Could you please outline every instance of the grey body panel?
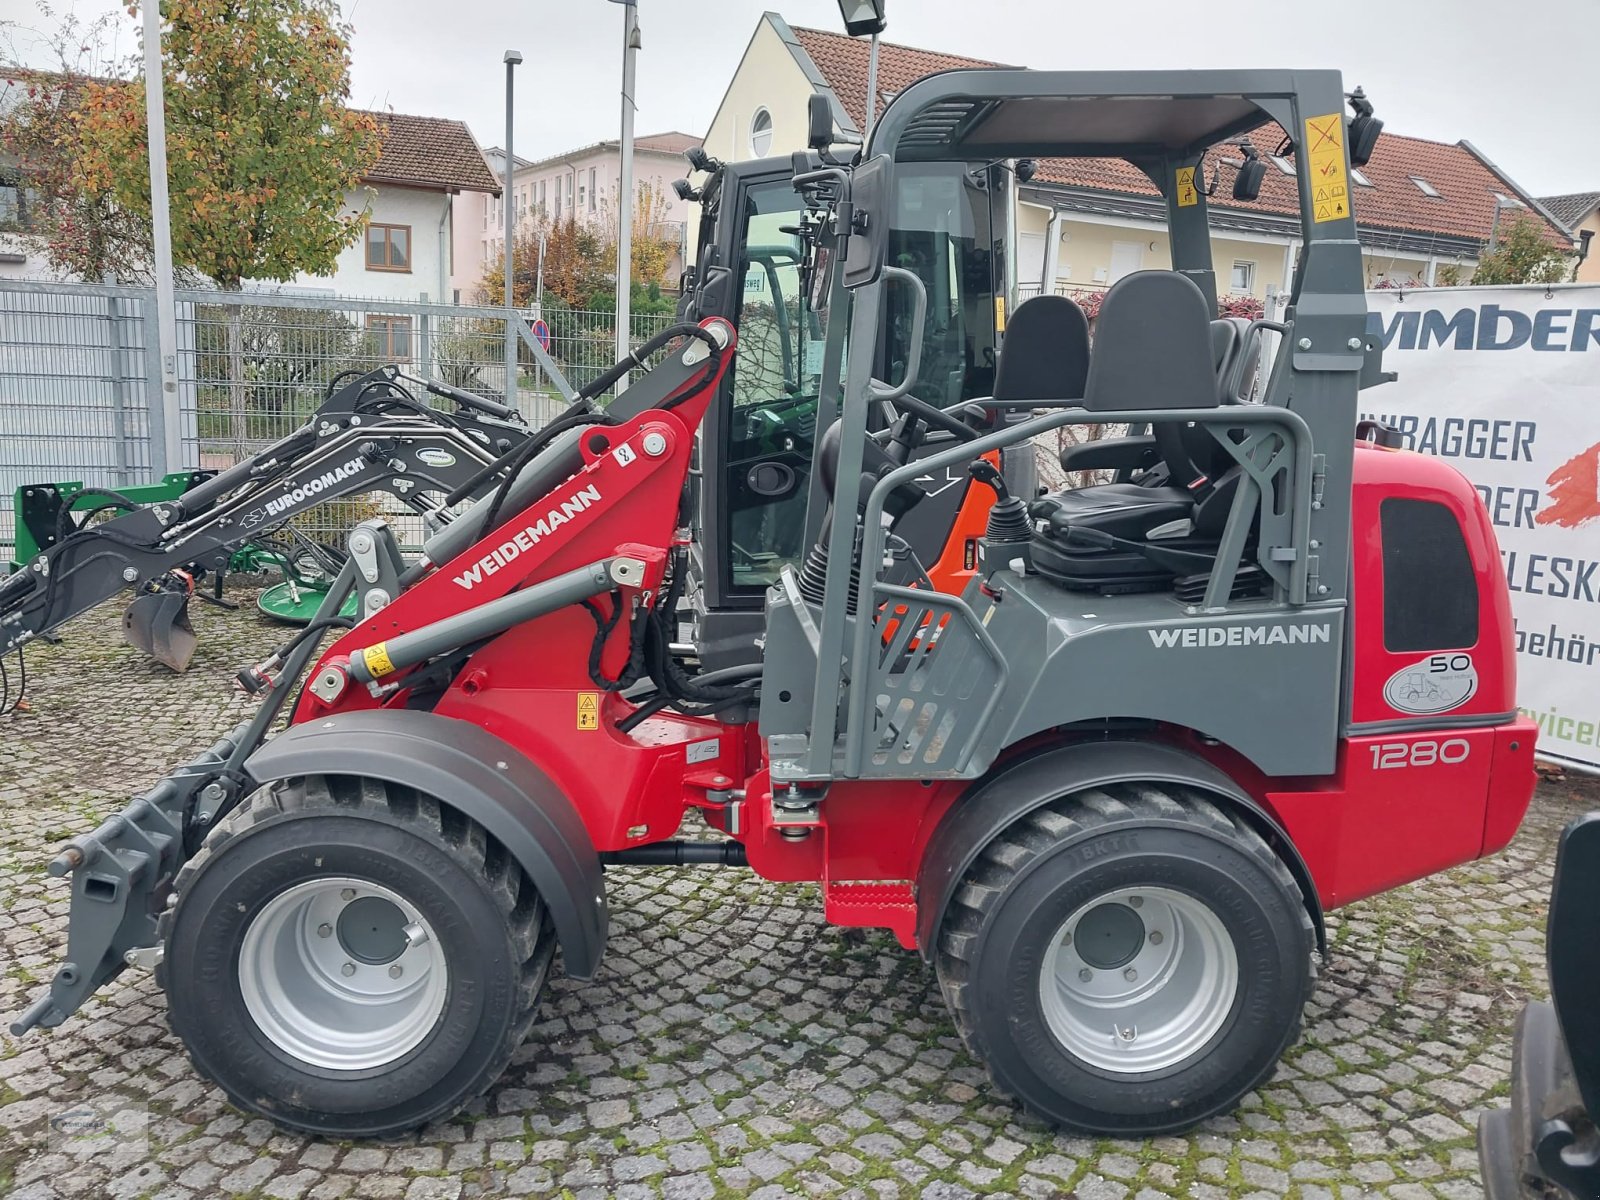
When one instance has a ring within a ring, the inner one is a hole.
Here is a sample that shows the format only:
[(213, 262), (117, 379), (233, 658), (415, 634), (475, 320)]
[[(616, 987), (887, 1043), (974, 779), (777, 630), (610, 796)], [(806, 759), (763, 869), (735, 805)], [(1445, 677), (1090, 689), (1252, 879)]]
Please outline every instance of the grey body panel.
[(917, 944), (923, 957), (931, 960), (944, 915), (958, 885), (985, 846), (1004, 829), (1041, 806), (1069, 794), (1117, 783), (1136, 782), (1191, 786), (1244, 813), (1293, 872), (1316, 928), (1319, 949), (1326, 953), (1326, 934), (1320, 902), (1309, 869), (1287, 834), (1259, 804), (1215, 766), (1176, 747), (1149, 741), (1120, 740), (1073, 743), (1016, 759), (1002, 767), (950, 808), (928, 842), (916, 883), (918, 902)]
[(608, 920), (601, 861), (573, 804), (533, 762), (485, 730), (467, 722), (415, 710), (384, 710), (341, 715), (295, 726), (276, 737), (246, 762), (248, 774), (259, 783), (312, 774), (359, 775), (413, 787), (451, 806), (484, 827), (522, 866), (550, 910), (567, 974), (579, 979), (591, 979), (600, 964), (607, 936)]
[(1224, 742), (1271, 776), (1331, 774), (1337, 750), (1345, 611), (1343, 602), (1290, 606), (1265, 601), (1237, 602), (1224, 613), (1192, 613), (1169, 592), (1109, 596), (1069, 591), (1037, 576), (1020, 577), (1006, 570), (991, 576), (991, 587), (1003, 596), (998, 602), (971, 586), (966, 597), (1008, 664), (1010, 677), (985, 739), (980, 771), (1005, 748), (1047, 728), (1103, 718), (1137, 718), (1183, 726)]

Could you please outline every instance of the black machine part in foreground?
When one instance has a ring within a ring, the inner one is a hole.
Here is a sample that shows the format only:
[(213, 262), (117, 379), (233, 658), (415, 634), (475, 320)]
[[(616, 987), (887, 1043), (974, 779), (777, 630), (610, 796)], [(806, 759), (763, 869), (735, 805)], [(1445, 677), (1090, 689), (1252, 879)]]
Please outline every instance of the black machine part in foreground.
[(1579, 818), (1565, 829), (1559, 845), (1547, 927), (1547, 957), (1552, 1000), (1530, 1004), (1518, 1018), (1514, 1039), (1510, 1108), (1485, 1112), (1478, 1128), (1479, 1157), (1488, 1200), (1545, 1200), (1563, 1195), (1578, 1200), (1600, 1200), (1600, 1033), (1600, 940), (1595, 927), (1600, 908), (1600, 811)]
[(185, 614), (194, 575), (207, 571), (222, 574), (235, 550), (318, 504), (341, 497), (371, 492), (387, 492), (418, 512), (430, 513), (437, 497), (477, 481), (470, 495), (481, 495), (498, 481), (482, 473), (495, 459), (530, 439), (530, 429), (505, 405), (428, 381), (421, 385), (460, 406), (452, 412), (421, 405), (404, 387), (398, 368), (386, 365), (339, 385), (304, 425), (280, 441), (218, 474), (201, 476), (178, 500), (140, 507), (118, 502), (110, 492), (108, 506), (128, 509), (109, 519), (66, 532), (0, 585), (0, 654), (7, 654), (131, 587), (138, 592), (123, 623), (126, 635), (141, 649), (179, 672), (186, 667), (195, 642)]

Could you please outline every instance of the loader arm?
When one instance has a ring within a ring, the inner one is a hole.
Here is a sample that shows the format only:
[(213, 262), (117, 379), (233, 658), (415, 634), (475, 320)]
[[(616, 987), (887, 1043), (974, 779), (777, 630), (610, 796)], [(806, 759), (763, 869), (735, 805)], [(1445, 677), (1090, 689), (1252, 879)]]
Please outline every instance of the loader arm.
[[(528, 427), (497, 415), (508, 410), (488, 400), (495, 412), (440, 412), (388, 391), (363, 405), (360, 394), (390, 388), (396, 375), (392, 367), (369, 373), (332, 396), (298, 431), (171, 501), (138, 508), (97, 524), (83, 526), (54, 541), (0, 585), (0, 654), (11, 652), (131, 588), (141, 593), (135, 603), (161, 607), (167, 626), (188, 598), (159, 585), (167, 573), (190, 567), (222, 573), (238, 548), (327, 500), (373, 492), (389, 494), (417, 511), (430, 514), (438, 496), (466, 487), (471, 498), (491, 488), (498, 476), (478, 477), (497, 456), (528, 440)], [(181, 671), (187, 664), (187, 653), (167, 664)]]

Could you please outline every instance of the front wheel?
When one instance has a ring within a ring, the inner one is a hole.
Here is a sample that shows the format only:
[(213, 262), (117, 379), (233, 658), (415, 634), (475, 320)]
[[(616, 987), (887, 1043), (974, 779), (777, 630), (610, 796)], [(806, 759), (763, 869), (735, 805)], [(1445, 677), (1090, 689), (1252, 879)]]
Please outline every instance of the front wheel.
[(942, 988), (967, 1047), (985, 1063), (997, 1085), (1048, 1120), (1088, 1132), (1135, 1137), (1177, 1131), (1229, 1108), (1266, 1077), (1295, 1037), (1313, 978), (1313, 931), (1301, 892), (1282, 861), (1250, 826), (1193, 791), (1128, 785), (1074, 795), (1030, 813), (987, 845), (957, 890), (940, 935), (936, 965)]
[(215, 830), (175, 881), (176, 902), (161, 920), (166, 952), (158, 979), (167, 992), (170, 1020), (200, 1072), (223, 1088), (234, 1104), (295, 1130), (335, 1137), (388, 1137), (453, 1114), (497, 1078), (530, 1025), (555, 944), (540, 898), (515, 862), (474, 823), (409, 788), (349, 777), (307, 777), (264, 788)]

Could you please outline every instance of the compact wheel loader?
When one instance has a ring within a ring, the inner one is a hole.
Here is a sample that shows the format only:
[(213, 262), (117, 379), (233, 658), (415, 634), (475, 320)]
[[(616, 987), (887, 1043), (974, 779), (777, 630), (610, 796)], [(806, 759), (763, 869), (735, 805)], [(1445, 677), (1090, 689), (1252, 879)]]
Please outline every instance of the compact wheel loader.
[[(532, 1024), (553, 959), (579, 980), (602, 969), (609, 866), (747, 867), (766, 880), (816, 882), (830, 923), (883, 928), (930, 965), (965, 1043), (1002, 1092), (1054, 1123), (1115, 1136), (1175, 1131), (1234, 1106), (1294, 1041), (1325, 945), (1323, 912), (1498, 849), (1515, 833), (1533, 791), (1534, 725), (1516, 713), (1510, 604), (1491, 524), (1474, 488), (1448, 465), (1356, 435), (1357, 390), (1383, 381), (1380, 344), (1368, 334), (1348, 176), (1377, 135), (1369, 105), (1348, 118), (1338, 73), (1266, 71), (1056, 73), (990, 69), (935, 74), (900, 91), (855, 163), (801, 154), (790, 182), (802, 202), (792, 347), (818, 380), (800, 544), (769, 558), (742, 537), (728, 492), (697, 519), (690, 470), (697, 429), (738, 414), (728, 387), (756, 338), (715, 315), (679, 325), (611, 374), (667, 350), (610, 411), (579, 413), (500, 462), (500, 480), (323, 649), (324, 617), (374, 585), (349, 564), (284, 662), (259, 667), (259, 713), (55, 859), (73, 889), (66, 965), (15, 1029), (57, 1024), (125, 965), (153, 968), (196, 1067), (241, 1106), (291, 1128), (334, 1136), (385, 1136), (450, 1115), (494, 1080)], [(985, 204), (1004, 200), (1010, 159), (1121, 156), (1143, 170), (1165, 202), (1174, 269), (1132, 273), (1107, 290), (1092, 341), (1078, 306), (1051, 296), (1029, 299), (975, 340), (956, 241), (975, 243)], [(1301, 249), (1285, 321), (1218, 325), (1206, 203), (1229, 141), (1275, 123), (1298, 170)], [(716, 667), (680, 637), (689, 561), (760, 590), (757, 654)], [(905, 531), (950, 468), (991, 497), (961, 592), (942, 591)], [(1011, 489), (998, 456), (1068, 424), (1130, 426), (1093, 451), (1114, 481), (1038, 497)], [(966, 377), (977, 340), (995, 353), (988, 395), (932, 399), (924, 371)], [(1243, 366), (1269, 330), (1282, 338), (1259, 403), (1240, 403)], [(952, 235), (924, 246), (891, 254), (897, 227)], [(355, 530), (391, 562), (392, 534), (370, 522)]]

